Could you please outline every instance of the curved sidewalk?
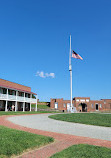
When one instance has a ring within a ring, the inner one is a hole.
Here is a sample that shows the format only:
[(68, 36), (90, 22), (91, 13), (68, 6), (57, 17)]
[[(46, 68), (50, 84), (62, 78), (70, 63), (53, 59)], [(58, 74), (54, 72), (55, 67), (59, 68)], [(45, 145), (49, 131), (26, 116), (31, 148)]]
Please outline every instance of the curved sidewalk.
[[(42, 135), (49, 136), (53, 137), (55, 140), (55, 142), (46, 146), (43, 147), (27, 153), (25, 153), (22, 155), (17, 157), (28, 158), (47, 158), (54, 154), (55, 153), (60, 151), (74, 144), (81, 144), (79, 143), (86, 144), (90, 144), (95, 145), (102, 146), (106, 147), (111, 148), (111, 141), (97, 139), (85, 137), (71, 135), (67, 134), (63, 134), (54, 132), (50, 132), (41, 130), (35, 129), (30, 128), (21, 126), (11, 122), (7, 119), (12, 119), (11, 116), (0, 116), (0, 125), (6, 126), (10, 128), (21, 130), (33, 133)], [(28, 117), (31, 116), (38, 116), (36, 115), (27, 115)], [(12, 117), (16, 119), (19, 116), (14, 116)], [(42, 116), (47, 115), (45, 114), (40, 114), (42, 118)], [(26, 115), (21, 116), (24, 117), (26, 117)], [(20, 115), (19, 117), (21, 117)]]
[[(53, 114), (37, 114), (39, 115), (23, 116), (10, 117), (8, 120), (16, 124), (26, 127), (36, 129), (52, 132), (60, 133), (64, 134), (68, 134), (72, 135), (88, 137), (93, 138), (107, 140), (111, 141), (111, 128), (109, 127), (105, 127), (89, 125), (68, 122), (56, 120), (47, 117)], [(64, 113), (63, 115), (65, 116)]]

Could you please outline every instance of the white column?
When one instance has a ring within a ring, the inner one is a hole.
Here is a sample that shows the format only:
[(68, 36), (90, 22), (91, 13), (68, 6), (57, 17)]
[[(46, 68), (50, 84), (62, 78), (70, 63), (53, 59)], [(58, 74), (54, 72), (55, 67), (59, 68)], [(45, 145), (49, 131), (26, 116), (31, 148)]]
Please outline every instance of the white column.
[(36, 106), (35, 111), (37, 111), (37, 95), (36, 98)]
[(31, 110), (31, 106), (32, 94), (30, 94), (30, 112)]
[(23, 108), (23, 113), (25, 110), (25, 91), (24, 93), (24, 97)]
[(16, 91), (16, 97), (15, 108), (15, 113), (17, 110), (17, 101), (18, 91)]
[(5, 111), (7, 111), (7, 107), (8, 101), (8, 88), (7, 90), (7, 96), (5, 108)]
[(8, 88), (7, 90), (7, 101), (8, 99)]

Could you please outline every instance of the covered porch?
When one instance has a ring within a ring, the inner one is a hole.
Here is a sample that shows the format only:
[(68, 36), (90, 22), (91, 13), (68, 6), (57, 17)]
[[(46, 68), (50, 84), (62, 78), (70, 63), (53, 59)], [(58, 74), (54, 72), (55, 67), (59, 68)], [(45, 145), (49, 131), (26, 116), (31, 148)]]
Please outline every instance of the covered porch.
[(27, 111), (31, 111), (31, 103), (23, 102), (9, 101), (5, 100), (7, 101), (3, 100), (0, 100), (0, 111), (24, 111), (22, 112)]

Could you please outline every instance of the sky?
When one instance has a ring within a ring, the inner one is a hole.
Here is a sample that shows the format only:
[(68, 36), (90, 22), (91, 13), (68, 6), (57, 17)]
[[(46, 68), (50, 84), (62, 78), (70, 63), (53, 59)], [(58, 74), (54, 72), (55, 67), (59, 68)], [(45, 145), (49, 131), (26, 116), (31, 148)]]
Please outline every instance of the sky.
[(70, 99), (70, 87), (69, 60), (69, 37), (72, 36), (72, 49), (83, 57), (83, 61), (81, 60), (72, 58), (72, 71), (73, 79), (72, 77), (73, 89), (73, 97), (89, 97), (95, 100), (104, 98), (108, 99), (111, 98), (111, 0), (55, 0), (9, 0), (1, 0), (0, 3), (0, 78), (21, 84), (31, 87), (32, 92), (37, 93), (40, 101), (50, 101), (50, 98), (59, 98)]

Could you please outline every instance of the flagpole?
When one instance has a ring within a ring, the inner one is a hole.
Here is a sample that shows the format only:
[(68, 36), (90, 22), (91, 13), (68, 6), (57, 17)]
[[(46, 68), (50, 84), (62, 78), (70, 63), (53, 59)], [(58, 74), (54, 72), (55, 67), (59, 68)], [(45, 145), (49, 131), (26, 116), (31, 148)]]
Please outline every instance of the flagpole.
[(70, 99), (71, 109), (71, 113), (72, 111), (72, 71), (71, 58), (71, 53), (72, 55), (71, 48), (71, 34), (70, 37), (70, 47), (69, 60), (69, 64), (70, 78)]

